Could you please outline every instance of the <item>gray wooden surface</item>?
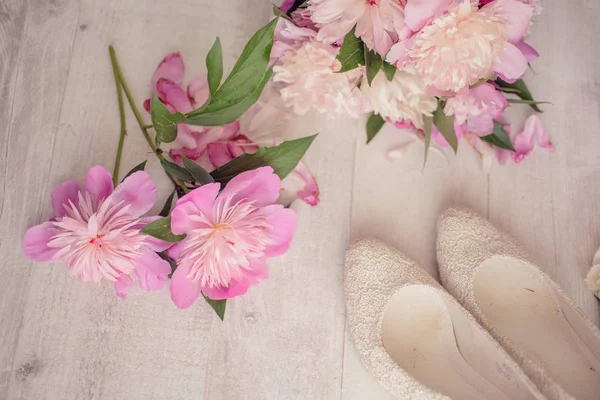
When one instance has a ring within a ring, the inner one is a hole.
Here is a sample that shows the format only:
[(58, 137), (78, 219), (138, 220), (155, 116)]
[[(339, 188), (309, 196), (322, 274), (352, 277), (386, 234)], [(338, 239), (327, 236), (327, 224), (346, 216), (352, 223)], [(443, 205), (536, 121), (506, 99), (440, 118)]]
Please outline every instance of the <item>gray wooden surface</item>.
[[(147, 94), (149, 79), (156, 65), (167, 52), (181, 50), (190, 71), (202, 71), (205, 54), (216, 35), (221, 37), (228, 66), (234, 61), (250, 34), (265, 22), (271, 11), (269, 0), (0, 0), (0, 246), (2, 283), (0, 293), (0, 399), (194, 399), (217, 400), (262, 399), (389, 399), (358, 362), (345, 322), (343, 294), (343, 256), (349, 240), (374, 234), (403, 250), (435, 275), (435, 222), (437, 214), (450, 204), (469, 205), (518, 238), (594, 322), (599, 323), (598, 303), (582, 281), (600, 242), (600, 155), (598, 142), (600, 115), (600, 59), (598, 55), (600, 4), (594, 0), (545, 0), (545, 13), (537, 19), (531, 40), (543, 56), (527, 79), (536, 97), (554, 102), (542, 117), (558, 150), (553, 155), (539, 150), (522, 165), (493, 168), (489, 177), (478, 169), (476, 157), (463, 146), (457, 159), (432, 158), (423, 172), (421, 147), (413, 147), (403, 159), (388, 164), (384, 156), (388, 148), (405, 140), (407, 134), (389, 127), (367, 148), (362, 127), (353, 121), (312, 120), (292, 123), (289, 130), (299, 134), (322, 132), (306, 159), (322, 188), (322, 204), (316, 208), (294, 204), (301, 220), (290, 253), (270, 263), (271, 278), (241, 298), (230, 302), (225, 323), (220, 322), (203, 303), (181, 312), (172, 305), (167, 291), (156, 295), (133, 291), (125, 302), (116, 297), (111, 287), (87, 285), (71, 278), (62, 265), (40, 265), (28, 261), (21, 252), (21, 240), (26, 228), (50, 216), (49, 192), (53, 186), (69, 178), (82, 178), (89, 167), (97, 163), (112, 168), (118, 133), (118, 113), (107, 46), (114, 43), (135, 97), (141, 102)], [(129, 114), (123, 172), (148, 157), (151, 173), (160, 180), (162, 175)], [(160, 181), (162, 199), (167, 196), (168, 182)]]

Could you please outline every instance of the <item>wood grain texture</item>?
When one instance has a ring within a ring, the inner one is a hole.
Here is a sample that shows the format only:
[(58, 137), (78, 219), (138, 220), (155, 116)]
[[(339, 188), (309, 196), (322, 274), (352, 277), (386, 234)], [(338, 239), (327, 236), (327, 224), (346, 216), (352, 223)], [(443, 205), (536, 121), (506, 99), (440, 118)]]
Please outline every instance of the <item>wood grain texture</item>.
[[(182, 312), (172, 305), (167, 291), (149, 294), (134, 289), (125, 302), (117, 299), (111, 286), (86, 285), (70, 277), (63, 265), (32, 264), (22, 255), (21, 240), (26, 228), (50, 216), (50, 188), (67, 179), (82, 179), (91, 165), (100, 164), (112, 169), (119, 127), (116, 97), (107, 47), (113, 43), (139, 107), (148, 94), (148, 83), (156, 65), (166, 53), (180, 50), (187, 64), (187, 80), (204, 71), (204, 57), (217, 34), (222, 40), (227, 71), (250, 35), (269, 18), (271, 3), (261, 0), (64, 0), (42, 1), (0, 0), (0, 147), (2, 156), (0, 195), (0, 252), (5, 258), (0, 267), (4, 281), (0, 296), (0, 399), (194, 399), (217, 400), (260, 399), (392, 399), (361, 366), (345, 321), (343, 290), (344, 253), (349, 240), (375, 235), (408, 254), (436, 277), (435, 224), (438, 213), (451, 204), (468, 205), (514, 235), (597, 324), (599, 306), (582, 281), (600, 240), (597, 204), (600, 197), (600, 155), (595, 134), (600, 121), (600, 58), (595, 52), (600, 6), (593, 0), (545, 0), (545, 13), (537, 19), (531, 40), (543, 56), (526, 80), (537, 98), (554, 102), (542, 117), (558, 150), (552, 155), (538, 150), (520, 166), (494, 167), (489, 176), (480, 171), (477, 155), (461, 147), (458, 158), (432, 155), (422, 170), (422, 144), (413, 145), (402, 159), (389, 163), (384, 157), (388, 149), (407, 140), (407, 134), (389, 126), (367, 147), (362, 126), (354, 121), (335, 121), (318, 118), (292, 121), (283, 129), (286, 137), (321, 133), (305, 159), (321, 185), (322, 201), (317, 209), (298, 203), (292, 207), (299, 213), (299, 226), (289, 253), (270, 263), (270, 279), (250, 291), (247, 296), (229, 302), (225, 322), (220, 322), (203, 302)], [(169, 183), (147, 148), (130, 112), (121, 175), (146, 158), (149, 171), (158, 182), (160, 197), (157, 210), (169, 193)]]

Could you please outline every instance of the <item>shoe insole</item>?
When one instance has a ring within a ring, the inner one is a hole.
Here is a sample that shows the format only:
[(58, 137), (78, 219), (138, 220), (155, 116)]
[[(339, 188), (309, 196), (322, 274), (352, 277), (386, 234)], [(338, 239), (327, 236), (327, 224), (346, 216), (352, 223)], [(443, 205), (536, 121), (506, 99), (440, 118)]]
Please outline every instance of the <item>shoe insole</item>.
[(482, 333), (480, 328), (467, 318), (454, 303), (443, 298), (437, 289), (424, 285), (410, 285), (399, 290), (392, 298), (385, 311), (382, 324), (382, 338), (384, 346), (391, 357), (401, 368), (428, 387), (452, 398), (464, 400), (527, 400), (537, 398), (525, 388), (520, 379), (505, 363), (505, 354), (497, 349), (492, 341)]
[(556, 291), (538, 269), (526, 262), (508, 257), (495, 256), (483, 262), (479, 267), (474, 279), (474, 292), (476, 301), (488, 322), (502, 335), (511, 341), (539, 365), (546, 370), (551, 377), (569, 393), (579, 399), (597, 400), (600, 396), (600, 342), (582, 318), (564, 297)]

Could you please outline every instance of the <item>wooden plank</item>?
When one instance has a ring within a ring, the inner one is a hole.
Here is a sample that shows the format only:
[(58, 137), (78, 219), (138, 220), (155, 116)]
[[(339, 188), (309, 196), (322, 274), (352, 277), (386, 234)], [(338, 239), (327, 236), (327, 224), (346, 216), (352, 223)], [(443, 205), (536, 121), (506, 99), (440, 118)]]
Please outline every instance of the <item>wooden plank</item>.
[(0, 201), (0, 252), (3, 256), (2, 271), (4, 279), (3, 288), (0, 292), (0, 313), (2, 320), (0, 331), (0, 398), (8, 393), (11, 379), (27, 380), (29, 376), (38, 372), (35, 358), (13, 368), (13, 360), (19, 342), (23, 311), (27, 302), (32, 264), (26, 260), (23, 254), (21, 241), (27, 227), (35, 223), (47, 213), (48, 198), (46, 194), (49, 167), (52, 163), (52, 152), (55, 142), (55, 136), (71, 55), (72, 41), (77, 13), (74, 2), (62, 1), (37, 5), (20, 1), (2, 1), (0, 5), (0, 103), (1, 136), (0, 145), (2, 155)]
[[(597, 143), (597, 128), (600, 124), (600, 85), (598, 79), (600, 72), (600, 56), (590, 49), (596, 48), (596, 38), (600, 33), (600, 26), (596, 23), (600, 4), (586, 1), (568, 5), (558, 2), (546, 6), (532, 30), (531, 42), (541, 54), (541, 59), (532, 63), (536, 73), (528, 73), (526, 80), (535, 96), (554, 103), (544, 107), (545, 112), (541, 117), (557, 150), (551, 154), (537, 148), (523, 164), (494, 169), (490, 182), (490, 216), (493, 221), (515, 236), (549, 274), (597, 325), (600, 320), (598, 302), (586, 287), (584, 280), (595, 252), (600, 245), (600, 216), (598, 212), (598, 200), (600, 196), (600, 156)], [(521, 114), (531, 114), (527, 107), (523, 107)], [(515, 128), (521, 128), (522, 124), (516, 124)]]

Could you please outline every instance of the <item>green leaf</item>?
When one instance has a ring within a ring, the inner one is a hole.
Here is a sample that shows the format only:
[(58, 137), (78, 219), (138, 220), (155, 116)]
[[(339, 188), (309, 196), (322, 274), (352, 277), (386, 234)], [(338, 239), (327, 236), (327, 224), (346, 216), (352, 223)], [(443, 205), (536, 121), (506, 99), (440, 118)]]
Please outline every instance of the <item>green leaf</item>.
[(533, 101), (525, 100), (511, 99), (507, 99), (508, 104), (509, 103), (518, 104), (539, 105), (537, 104), (552, 104), (551, 102), (541, 101)]
[(371, 142), (381, 129), (385, 123), (385, 120), (378, 114), (372, 113), (369, 117), (366, 124), (367, 144)]
[(220, 39), (217, 37), (213, 45), (210, 50), (207, 54), (206, 59), (207, 73), (207, 77), (210, 93), (212, 95), (216, 92), (221, 82), (223, 74), (223, 64), (222, 49)]
[(392, 81), (393, 78), (397, 69), (395, 66), (384, 61), (383, 63), (383, 67), (386, 77), (389, 80), (387, 81)]
[(189, 172), (193, 178), (193, 181), (200, 185), (203, 185), (214, 182), (214, 180), (210, 174), (204, 169), (199, 165), (190, 160), (182, 154), (183, 163), (185, 167)]
[(171, 228), (171, 217), (164, 217), (148, 224), (141, 229), (141, 232), (153, 237), (157, 238), (170, 243), (174, 243), (179, 242), (187, 236), (185, 234), (181, 235), (176, 235), (172, 233)]
[(156, 133), (157, 140), (165, 143), (169, 143), (174, 141), (177, 135), (177, 124), (180, 123), (185, 122), (186, 118), (184, 115), (178, 112), (172, 113), (168, 110), (164, 104), (160, 101), (156, 95), (153, 95), (151, 101), (151, 117), (154, 129)]
[(454, 128), (454, 116), (447, 116), (444, 112), (443, 106), (443, 102), (440, 101), (436, 110), (433, 115), (433, 123), (443, 136), (456, 154), (458, 147), (458, 142)]
[(203, 296), (206, 302), (210, 305), (221, 320), (222, 320), (223, 322), (226, 309), (226, 299), (220, 300), (214, 300), (207, 297), (203, 294)]
[(355, 28), (351, 28), (353, 29), (345, 35), (342, 46), (341, 47), (339, 53), (336, 58), (340, 61), (341, 65), (340, 73), (349, 71), (359, 67), (361, 65), (365, 65), (364, 48), (364, 44), (360, 38), (355, 35)]
[(167, 217), (169, 214), (171, 210), (173, 199), (176, 192), (177, 191), (173, 191), (166, 201), (162, 209), (159, 214), (159, 216), (163, 217)]
[(187, 114), (188, 124), (208, 126), (221, 126), (232, 122), (239, 118), (245, 111), (257, 101), (264, 87), (271, 76), (272, 70), (268, 68), (273, 40), (274, 29), (279, 18), (276, 18), (257, 31), (247, 43), (243, 51), (226, 80), (212, 95), (205, 105)]
[(262, 93), (264, 87), (270, 79), (273, 72), (271, 67), (266, 73), (262, 81), (255, 91), (249, 94), (246, 98), (230, 107), (226, 107), (219, 109), (206, 107), (200, 114), (190, 115), (186, 122), (191, 125), (206, 126), (222, 126), (233, 122), (240, 118), (258, 99)]
[(166, 172), (171, 175), (177, 178), (186, 182), (190, 182), (194, 181), (194, 179), (190, 172), (184, 168), (176, 164), (163, 159), (161, 161), (161, 165)]
[[(502, 89), (508, 89), (515, 90), (514, 94), (515, 94), (523, 100), (530, 101), (535, 101), (531, 93), (525, 83), (522, 79), (520, 79), (513, 83), (509, 83), (502, 80), (502, 79), (498, 78), (495, 82)], [(536, 104), (530, 104), (531, 108), (538, 112), (543, 112)]]
[(171, 268), (171, 272), (168, 276), (170, 279), (178, 266), (176, 262), (169, 256), (167, 251), (163, 251), (158, 253), (157, 253), (159, 257), (168, 262)]
[(383, 65), (383, 61), (381, 57), (376, 53), (372, 50), (368, 50), (365, 46), (365, 59), (366, 73), (368, 84), (370, 85), (375, 77), (381, 69)]
[(494, 120), (494, 126), (493, 133), (489, 135), (481, 137), (481, 141), (482, 140), (494, 146), (502, 149), (509, 150), (514, 152), (515, 150), (512, 143), (510, 138), (507, 133), (502, 124)]
[(146, 160), (132, 168), (126, 175), (121, 182), (122, 182), (131, 175), (136, 172), (144, 170), (147, 162), (147, 160)]
[(234, 177), (243, 172), (266, 166), (271, 166), (276, 174), (283, 179), (294, 169), (314, 140), (317, 135), (314, 135), (298, 139), (284, 142), (277, 146), (271, 147), (262, 147), (256, 152), (252, 154), (244, 154), (215, 170), (211, 174), (215, 181), (225, 184)]
[(424, 124), (424, 151), (425, 149), (424, 157), (424, 161), (423, 168), (426, 164), (426, 163), (428, 156), (428, 151), (430, 146), (431, 138), (433, 123), (433, 117), (427, 116), (423, 116)]

